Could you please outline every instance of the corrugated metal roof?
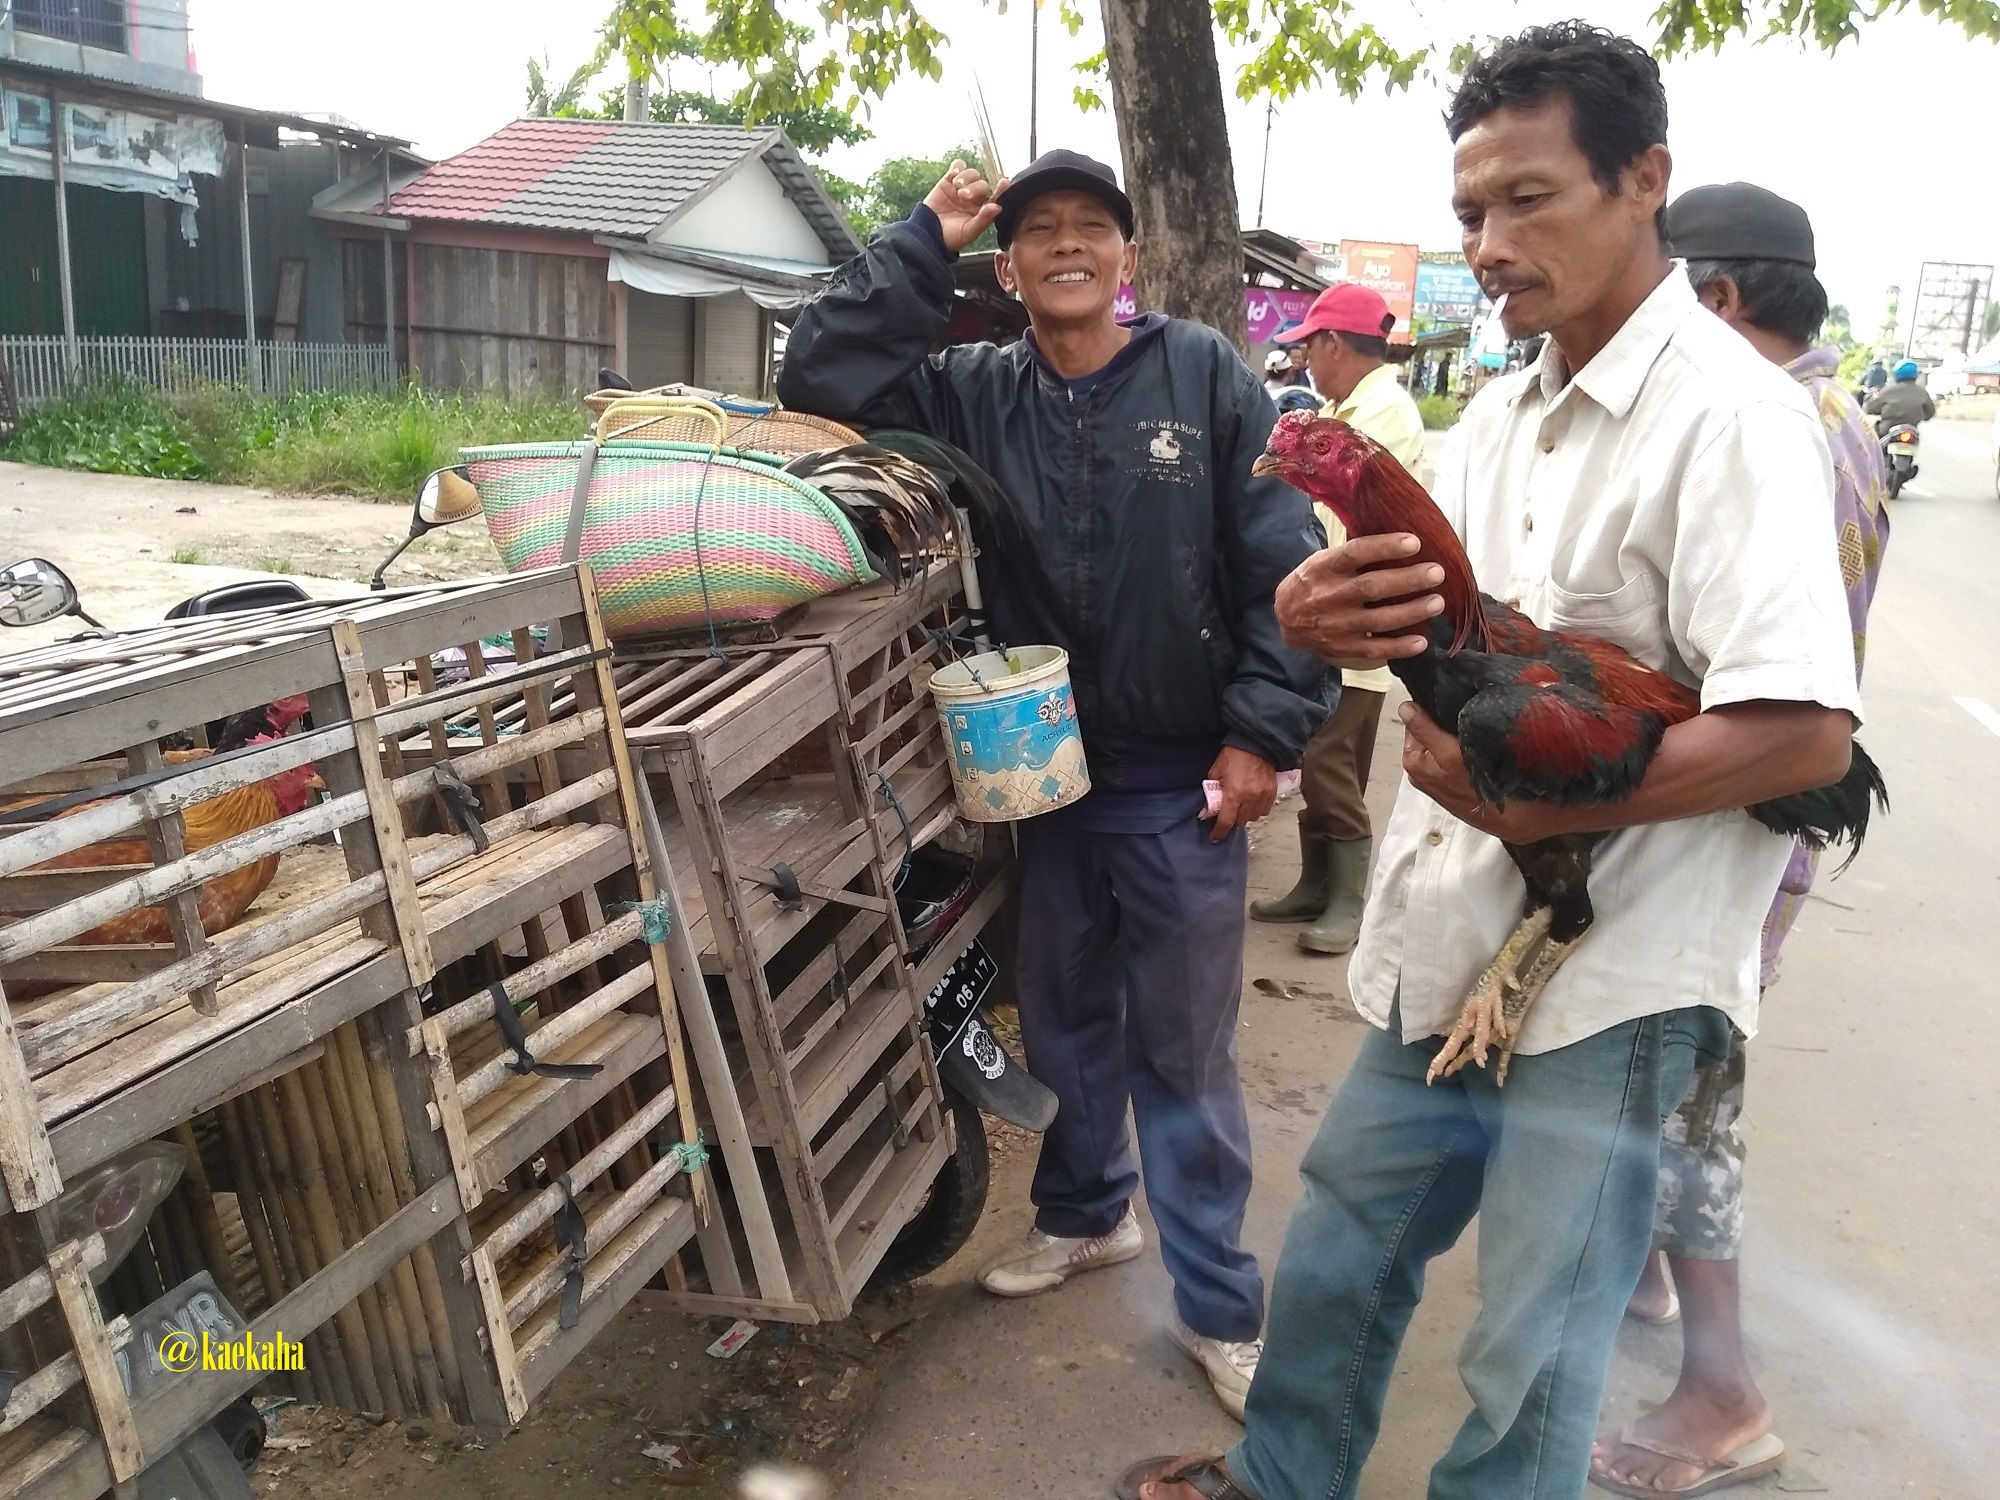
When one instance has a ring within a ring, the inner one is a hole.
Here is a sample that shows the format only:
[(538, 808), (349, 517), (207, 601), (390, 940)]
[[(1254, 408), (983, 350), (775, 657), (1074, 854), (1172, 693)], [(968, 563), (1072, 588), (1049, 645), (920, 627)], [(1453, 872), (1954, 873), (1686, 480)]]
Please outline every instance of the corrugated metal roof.
[(409, 218), (471, 220), (494, 224), (642, 238), (754, 150), (771, 142), (773, 133), (723, 125), (520, 118), (464, 152), (439, 163), (391, 198), (391, 213)]

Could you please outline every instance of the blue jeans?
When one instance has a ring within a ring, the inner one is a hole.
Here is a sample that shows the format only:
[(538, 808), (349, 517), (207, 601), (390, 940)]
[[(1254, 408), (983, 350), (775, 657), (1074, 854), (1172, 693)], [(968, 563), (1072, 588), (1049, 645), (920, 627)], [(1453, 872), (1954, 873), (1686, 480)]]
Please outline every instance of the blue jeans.
[(1256, 1262), (1239, 1241), (1252, 1177), (1249, 1131), (1239, 1078), (1236, 1039), (1246, 919), (1247, 837), (1240, 831), (1217, 845), (1191, 814), (1159, 833), (1090, 831), (1060, 812), (1023, 823), (1019, 831), (1020, 932), (1016, 992), (1028, 1068), (1059, 1096), (1059, 1112), (1043, 1140), (1032, 1189), (1039, 1228), (1050, 1235), (1087, 1238), (1111, 1232), (1140, 1184), (1126, 1127), (1128, 1104), (1135, 1119), (1148, 1196), (1180, 1317), (1197, 1333), (1229, 1340), (1253, 1339), (1263, 1326), (1263, 1281)]
[(1628, 1022), (1551, 1053), (1515, 1058), (1504, 1090), (1476, 1067), (1427, 1088), (1423, 1077), (1440, 1039), (1405, 1045), (1393, 1029), (1368, 1036), (1301, 1167), (1306, 1192), (1293, 1216), (1275, 1278), (1265, 1351), (1249, 1398), (1244, 1441), (1228, 1456), (1230, 1469), (1258, 1500), (1351, 1500), (1375, 1438), (1398, 1349), (1423, 1288), (1426, 1265), (1482, 1213), (1477, 1257), (1482, 1308), (1460, 1352), (1459, 1370), (1474, 1407), (1430, 1477), (1429, 1500), (1579, 1500), (1617, 1328), (1650, 1246), (1662, 1123), (1686, 1092), (1698, 1051), (1717, 1056), (1727, 1047), (1727, 1024), (1717, 1011), (1700, 1007)]

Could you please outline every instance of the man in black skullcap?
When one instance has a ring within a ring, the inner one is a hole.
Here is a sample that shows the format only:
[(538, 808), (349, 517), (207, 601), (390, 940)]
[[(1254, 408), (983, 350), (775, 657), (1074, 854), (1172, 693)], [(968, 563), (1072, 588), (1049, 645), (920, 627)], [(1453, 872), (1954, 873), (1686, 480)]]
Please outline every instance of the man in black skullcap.
[[(1689, 1092), (1663, 1131), (1653, 1252), (1627, 1314), (1655, 1326), (1683, 1318), (1684, 1350), (1680, 1379), (1668, 1399), (1593, 1449), (1591, 1478), (1601, 1487), (1629, 1495), (1705, 1493), (1777, 1467), (1785, 1451), (1746, 1359), (1740, 1319), (1739, 1272), (1745, 1144), (1740, 1122), (1746, 1077), (1746, 1042), (1738, 1033), (1727, 1058), (1698, 1065)], [(1835, 529), (1859, 678), (1867, 617), (1888, 532), (1881, 454), (1851, 394), (1838, 379), (1839, 350), (1814, 345), (1828, 310), (1828, 297), (1817, 278), (1812, 227), (1803, 208), (1755, 184), (1734, 183), (1690, 189), (1667, 208), (1670, 242), (1703, 304), (1802, 384), (1818, 413), (1833, 462)], [(1777, 978), (1779, 950), (1813, 883), (1816, 855), (1795, 846), (1763, 928), (1759, 982), (1766, 987)]]
[[(1093, 789), (1078, 802), (1019, 825), (1020, 937), (1016, 990), (1030, 1069), (1061, 1101), (1034, 1175), (1035, 1229), (980, 1270), (981, 1285), (998, 1296), (1029, 1296), (1142, 1253), (1144, 1238), (1131, 1203), (1139, 1183), (1125, 1131), (1128, 1100), (1136, 1120), (1147, 1195), (1176, 1294), (1167, 1329), (1239, 1417), (1261, 1348), (1263, 1277), (1239, 1239), (1250, 1182), (1250, 1145), (1234, 1043), (1243, 958), (1248, 823), (1270, 811), (1278, 770), (1293, 768), (1328, 711), (1329, 677), (1317, 659), (1282, 643), (1272, 608), (1276, 584), (1324, 543), (1303, 494), (1249, 472), (1277, 417), (1264, 387), (1221, 333), (1153, 312), (1120, 322), (1115, 304), (1138, 266), (1132, 206), (1108, 167), (1071, 151), (1051, 151), (997, 190), (958, 161), (906, 221), (885, 226), (796, 321), (778, 388), (785, 405), (861, 425), (915, 426), (959, 445), (992, 474), (1022, 515), (1006, 528), (978, 516), (980, 577), (996, 638), (1011, 645), (1054, 644), (1067, 650)], [(954, 307), (953, 259), (991, 224), (1002, 247), (993, 264), (1001, 288), (1025, 304), (1031, 329), (1019, 344), (933, 348)], [(1204, 821), (1204, 778), (1221, 783), (1218, 809)]]

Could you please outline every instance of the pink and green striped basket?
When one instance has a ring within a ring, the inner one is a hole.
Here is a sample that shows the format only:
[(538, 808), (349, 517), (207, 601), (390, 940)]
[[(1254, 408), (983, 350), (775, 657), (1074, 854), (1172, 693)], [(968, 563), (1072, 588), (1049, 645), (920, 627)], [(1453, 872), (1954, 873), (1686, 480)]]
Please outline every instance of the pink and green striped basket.
[[(816, 598), (877, 578), (848, 519), (820, 491), (764, 460), (703, 445), (613, 440), (597, 448), (578, 554), (594, 571), (606, 630), (615, 637), (661, 633), (712, 625), (768, 621)], [(477, 490), (490, 534), (509, 572), (559, 565), (583, 443), (546, 443), (468, 448), (459, 455)]]

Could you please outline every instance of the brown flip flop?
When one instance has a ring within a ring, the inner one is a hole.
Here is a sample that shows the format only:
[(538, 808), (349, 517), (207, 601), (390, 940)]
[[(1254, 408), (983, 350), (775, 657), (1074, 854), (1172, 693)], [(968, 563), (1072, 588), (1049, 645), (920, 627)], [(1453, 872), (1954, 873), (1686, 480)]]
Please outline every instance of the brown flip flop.
[(1161, 1473), (1163, 1467), (1176, 1463), (1178, 1455), (1160, 1455), (1142, 1461), (1128, 1468), (1117, 1482), (1114, 1490), (1115, 1500), (1140, 1500), (1140, 1487), (1149, 1481), (1187, 1483), (1205, 1500), (1256, 1500), (1223, 1470), (1220, 1458), (1194, 1458), (1186, 1460), (1180, 1468)]

